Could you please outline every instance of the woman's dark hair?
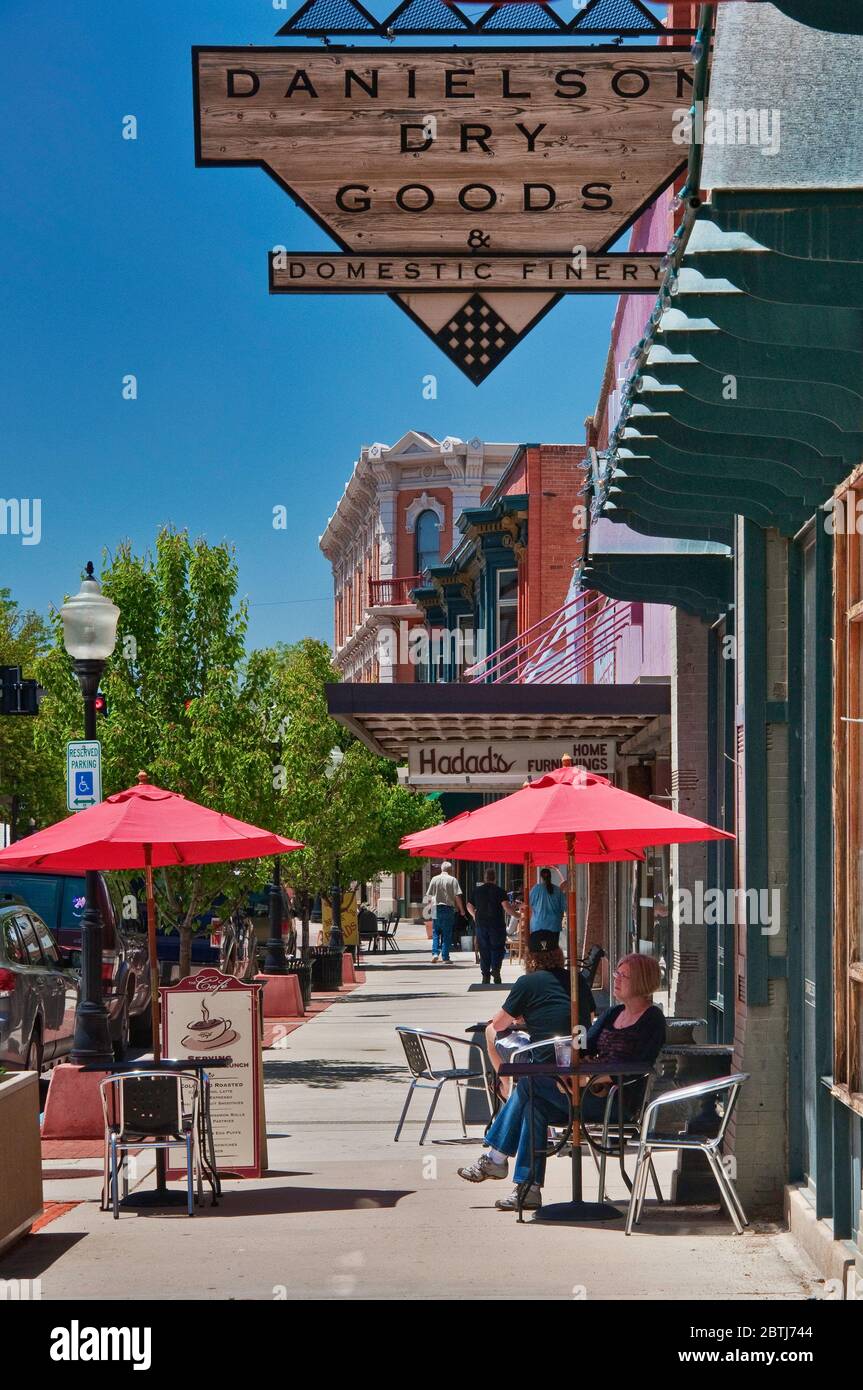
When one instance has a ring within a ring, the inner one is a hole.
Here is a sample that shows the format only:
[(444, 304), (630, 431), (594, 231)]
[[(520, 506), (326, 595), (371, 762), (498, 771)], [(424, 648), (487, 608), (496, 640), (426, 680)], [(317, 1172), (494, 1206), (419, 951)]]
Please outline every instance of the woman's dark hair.
[(536, 971), (552, 971), (565, 968), (564, 956), (560, 947), (538, 952), (527, 951), (525, 958), (525, 973), (532, 973)]
[(540, 872), (540, 877), (545, 886), (549, 896), (553, 896), (553, 888), (551, 872), (551, 868), (543, 868)]

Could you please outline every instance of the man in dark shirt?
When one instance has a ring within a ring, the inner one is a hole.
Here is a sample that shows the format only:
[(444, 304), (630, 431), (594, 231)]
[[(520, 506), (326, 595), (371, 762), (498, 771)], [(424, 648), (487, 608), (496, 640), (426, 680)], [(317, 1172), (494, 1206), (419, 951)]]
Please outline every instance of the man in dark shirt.
[(497, 884), (495, 870), (489, 867), (485, 872), (484, 881), (475, 885), (468, 902), (468, 911), (475, 922), (477, 948), (479, 953), (483, 983), (501, 983), (501, 969), (506, 947), (506, 916), (518, 916), (517, 910), (513, 908), (504, 889)]

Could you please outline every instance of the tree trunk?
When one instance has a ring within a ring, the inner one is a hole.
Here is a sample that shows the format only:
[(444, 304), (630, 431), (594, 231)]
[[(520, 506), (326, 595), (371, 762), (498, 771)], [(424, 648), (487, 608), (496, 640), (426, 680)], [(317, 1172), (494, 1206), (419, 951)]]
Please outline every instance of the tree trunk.
[(304, 890), (301, 899), (301, 956), (304, 961), (310, 958), (309, 922), (310, 912), (308, 892)]
[(180, 942), (179, 959), (179, 981), (185, 980), (191, 973), (192, 932), (191, 926), (182, 923), (179, 927)]

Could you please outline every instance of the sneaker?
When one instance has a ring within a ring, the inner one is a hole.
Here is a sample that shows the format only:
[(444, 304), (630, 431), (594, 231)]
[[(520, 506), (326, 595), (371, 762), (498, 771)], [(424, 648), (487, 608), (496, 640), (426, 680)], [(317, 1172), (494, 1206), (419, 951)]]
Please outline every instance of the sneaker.
[(483, 975), (481, 979), (481, 983), (485, 985), (489, 984), (491, 981), (489, 975)]
[(489, 1154), (483, 1152), (475, 1164), (459, 1168), (458, 1175), (466, 1181), (477, 1183), (490, 1179), (505, 1179), (508, 1174), (508, 1162), (497, 1163), (492, 1160)]
[(439, 956), (435, 955), (433, 955), (431, 959), (433, 964), (434, 963), (438, 963), (439, 959)]
[(449, 958), (443, 958), (442, 963), (449, 966), (452, 966), (456, 963)]
[(502, 982), (500, 974), (499, 973), (493, 976), (493, 981), (496, 985), (500, 985)]
[[(522, 1210), (535, 1210), (542, 1207), (542, 1195), (541, 1188), (534, 1184), (529, 1188), (522, 1205)], [(518, 1190), (517, 1186), (508, 1197), (500, 1199), (495, 1202), (495, 1208), (502, 1211), (518, 1211)]]

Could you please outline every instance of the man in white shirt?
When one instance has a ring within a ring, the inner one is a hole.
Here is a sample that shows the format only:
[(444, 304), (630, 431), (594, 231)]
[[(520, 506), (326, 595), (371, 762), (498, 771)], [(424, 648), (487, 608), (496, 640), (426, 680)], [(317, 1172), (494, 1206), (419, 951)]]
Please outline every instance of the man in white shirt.
[(450, 872), (452, 865), (450, 861), (443, 861), (440, 872), (431, 879), (426, 895), (433, 912), (432, 963), (436, 963), (441, 959), (444, 964), (451, 964), (450, 952), (456, 909), (465, 916), (465, 905), (461, 887), (454, 875)]

